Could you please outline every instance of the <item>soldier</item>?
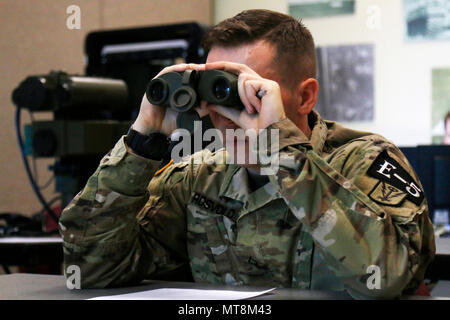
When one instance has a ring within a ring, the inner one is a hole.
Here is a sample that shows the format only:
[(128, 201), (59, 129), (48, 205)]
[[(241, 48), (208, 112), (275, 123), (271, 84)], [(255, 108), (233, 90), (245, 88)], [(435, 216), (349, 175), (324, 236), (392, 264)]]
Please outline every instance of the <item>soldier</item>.
[[(215, 127), (223, 133), (227, 129), (278, 129), (278, 170), (267, 176), (260, 175), (262, 166), (221, 162), (224, 151), (202, 151), (183, 161), (158, 169), (167, 144), (167, 137), (176, 127), (173, 112), (150, 104), (144, 95), (138, 117), (130, 130), (103, 159), (85, 187), (64, 210), (60, 222), (60, 231), (64, 241), (65, 265), (79, 265), (82, 288), (134, 285), (145, 279), (192, 279), (196, 282), (332, 290), (347, 290), (354, 298), (391, 298), (414, 291), (424, 279), (425, 270), (435, 252), (434, 235), (422, 186), (407, 160), (397, 147), (379, 135), (347, 129), (335, 122), (323, 120), (313, 109), (318, 95), (314, 41), (310, 33), (299, 21), (286, 15), (265, 10), (248, 10), (218, 24), (207, 34), (204, 45), (209, 52), (206, 65), (181, 64), (165, 68), (160, 74), (172, 71), (222, 69), (239, 75), (239, 95), (245, 107), (243, 111), (202, 103), (202, 110), (209, 113)], [(261, 99), (255, 98), (258, 92), (265, 93)]]
[(450, 110), (446, 115), (444, 121), (445, 134), (444, 135), (444, 141), (443, 141), (445, 145), (450, 145)]

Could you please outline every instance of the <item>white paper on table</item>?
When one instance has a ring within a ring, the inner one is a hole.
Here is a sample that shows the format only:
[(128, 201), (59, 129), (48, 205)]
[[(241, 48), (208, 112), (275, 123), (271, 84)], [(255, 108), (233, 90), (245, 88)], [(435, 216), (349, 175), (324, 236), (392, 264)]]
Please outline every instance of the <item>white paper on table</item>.
[(61, 237), (3, 237), (5, 238), (0, 238), (0, 244), (27, 244), (46, 243), (62, 243), (63, 241)]
[(102, 296), (89, 299), (87, 300), (235, 300), (252, 298), (269, 292), (275, 289), (275, 288), (262, 291), (257, 291), (247, 292), (243, 291), (221, 290), (192, 289), (170, 288), (163, 288), (161, 289), (156, 289), (132, 293), (108, 296)]

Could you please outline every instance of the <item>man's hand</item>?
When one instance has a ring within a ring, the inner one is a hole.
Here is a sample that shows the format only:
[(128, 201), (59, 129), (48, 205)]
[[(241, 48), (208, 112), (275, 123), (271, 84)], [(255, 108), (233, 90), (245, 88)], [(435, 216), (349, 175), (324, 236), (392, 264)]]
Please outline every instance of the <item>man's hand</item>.
[[(139, 113), (137, 118), (133, 125), (133, 129), (143, 134), (148, 134), (150, 131), (155, 130), (163, 133), (169, 135), (177, 128), (176, 121), (177, 113), (169, 108), (152, 105), (148, 100), (145, 94), (144, 95), (141, 104)], [(179, 64), (171, 66), (165, 68), (154, 77), (156, 78), (166, 73), (173, 72), (182, 72), (189, 69), (200, 71), (205, 69), (205, 65), (191, 64)]]
[[(221, 106), (209, 106), (208, 109), (218, 113), (234, 122), (243, 129), (253, 129), (257, 130), (266, 128), (270, 125), (286, 118), (281, 96), (280, 88), (277, 82), (263, 78), (246, 65), (228, 62), (214, 62), (205, 65), (205, 70), (218, 69), (224, 70), (238, 75), (238, 89), (239, 95), (245, 107), (242, 111)], [(259, 92), (260, 98), (257, 97)]]

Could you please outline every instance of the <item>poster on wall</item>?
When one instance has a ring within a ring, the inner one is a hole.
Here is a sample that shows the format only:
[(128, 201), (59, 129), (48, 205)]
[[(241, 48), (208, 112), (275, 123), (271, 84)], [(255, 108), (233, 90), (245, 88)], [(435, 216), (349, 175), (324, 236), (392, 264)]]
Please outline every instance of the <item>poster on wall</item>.
[(450, 0), (403, 0), (403, 6), (405, 21), (405, 36), (407, 41), (420, 40), (450, 40)]
[(432, 72), (432, 144), (442, 144), (445, 131), (445, 122), (444, 122), (446, 114), (450, 111), (450, 68), (441, 68), (437, 69), (433, 69)]
[(307, 18), (338, 15), (349, 14), (354, 14), (355, 0), (289, 0), (289, 14), (294, 17), (301, 18)]
[(374, 119), (374, 45), (346, 45), (344, 46), (330, 46), (320, 47), (316, 48), (318, 65), (319, 96), (315, 109), (319, 112), (324, 119), (338, 121), (370, 121)]

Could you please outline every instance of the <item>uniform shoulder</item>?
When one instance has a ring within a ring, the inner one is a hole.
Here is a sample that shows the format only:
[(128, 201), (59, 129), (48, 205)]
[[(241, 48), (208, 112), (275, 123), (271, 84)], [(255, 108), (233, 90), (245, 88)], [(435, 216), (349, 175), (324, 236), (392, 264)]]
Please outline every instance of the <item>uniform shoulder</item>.
[(382, 207), (393, 216), (402, 216), (407, 219), (411, 219), (417, 214), (427, 210), (424, 191), (419, 179), (413, 168), (406, 157), (401, 151), (393, 142), (378, 134), (371, 134), (350, 141), (346, 144), (337, 149), (335, 155), (331, 161), (332, 166), (348, 178), (373, 201)]
[(197, 152), (191, 155), (185, 157), (179, 162), (174, 164), (174, 166), (179, 167), (185, 167), (190, 165), (195, 168), (206, 165), (207, 166), (213, 166), (222, 165), (226, 163), (227, 155), (226, 150), (222, 148), (213, 152), (208, 149), (204, 149)]
[(217, 167), (221, 166), (219, 170), (223, 170), (226, 165), (226, 153), (224, 149), (213, 152), (207, 149), (204, 149), (193, 154), (182, 158), (180, 161), (175, 162), (172, 160), (156, 172), (149, 185), (148, 188), (152, 193), (156, 191), (161, 192), (165, 186), (172, 187), (180, 183), (187, 183), (187, 181), (194, 182), (197, 178), (201, 169), (208, 166), (208, 172), (217, 171)]
[(408, 159), (394, 143), (380, 134), (371, 133), (348, 141), (331, 152), (331, 161), (334, 158), (340, 158), (345, 160), (344, 166), (347, 167), (355, 165), (361, 166), (367, 169), (375, 162), (380, 162), (382, 157), (385, 159), (390, 158), (408, 171), (413, 171)]
[(191, 155), (185, 156), (179, 161), (175, 162), (172, 160), (165, 166), (156, 173), (155, 176), (163, 176), (172, 174), (172, 172), (177, 171), (190, 170), (197, 171), (201, 165), (211, 166), (226, 165), (226, 160), (227, 154), (224, 148), (213, 152), (208, 149), (203, 149)]
[(375, 157), (384, 150), (388, 150), (397, 154), (401, 153), (398, 147), (391, 141), (383, 136), (379, 134), (373, 133), (364, 133), (360, 132), (361, 134), (353, 136), (355, 137), (347, 136), (349, 138), (339, 144), (332, 144), (328, 143), (332, 150), (332, 154), (340, 153), (361, 155), (366, 154), (370, 154)]

